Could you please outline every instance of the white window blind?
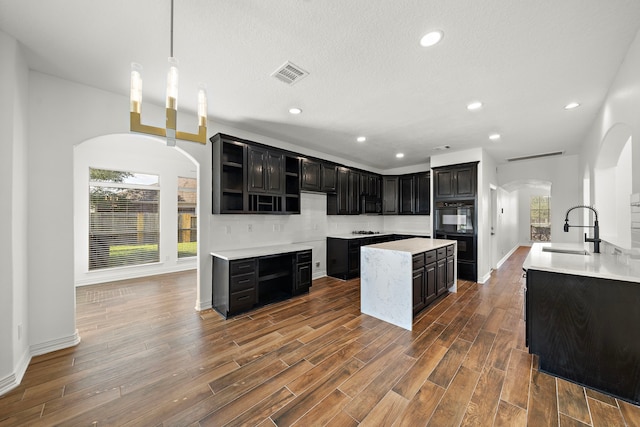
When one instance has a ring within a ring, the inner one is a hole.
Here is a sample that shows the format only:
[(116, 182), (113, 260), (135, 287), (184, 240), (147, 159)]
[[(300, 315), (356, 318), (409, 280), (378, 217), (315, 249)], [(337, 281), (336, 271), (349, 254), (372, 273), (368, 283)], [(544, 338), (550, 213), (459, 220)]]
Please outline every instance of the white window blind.
[(90, 168), (89, 196), (89, 270), (100, 269), (159, 262), (159, 203), (160, 189), (158, 176), (125, 171), (118, 171)]
[(197, 178), (178, 177), (178, 203), (177, 207), (178, 211), (178, 258), (192, 257), (197, 255)]

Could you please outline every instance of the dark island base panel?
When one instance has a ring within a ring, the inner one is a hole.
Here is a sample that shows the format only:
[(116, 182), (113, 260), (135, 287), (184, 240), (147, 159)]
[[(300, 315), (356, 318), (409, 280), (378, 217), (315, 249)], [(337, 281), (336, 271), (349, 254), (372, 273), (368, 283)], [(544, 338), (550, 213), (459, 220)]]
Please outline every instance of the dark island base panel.
[(640, 295), (639, 283), (593, 277), (572, 275), (528, 269), (527, 276), (526, 305), (527, 309), (526, 322), (529, 352), (539, 356), (540, 370), (620, 398), (635, 404), (640, 404)]

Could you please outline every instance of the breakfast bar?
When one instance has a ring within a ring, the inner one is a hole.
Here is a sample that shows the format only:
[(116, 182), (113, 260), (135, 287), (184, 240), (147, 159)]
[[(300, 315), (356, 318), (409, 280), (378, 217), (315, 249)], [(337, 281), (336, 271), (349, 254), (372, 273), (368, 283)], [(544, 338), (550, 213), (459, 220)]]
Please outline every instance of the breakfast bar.
[(401, 240), (365, 246), (361, 247), (361, 312), (408, 330), (412, 330), (413, 317), (418, 312), (445, 294), (457, 291), (456, 256), (457, 242), (453, 240), (418, 238)]

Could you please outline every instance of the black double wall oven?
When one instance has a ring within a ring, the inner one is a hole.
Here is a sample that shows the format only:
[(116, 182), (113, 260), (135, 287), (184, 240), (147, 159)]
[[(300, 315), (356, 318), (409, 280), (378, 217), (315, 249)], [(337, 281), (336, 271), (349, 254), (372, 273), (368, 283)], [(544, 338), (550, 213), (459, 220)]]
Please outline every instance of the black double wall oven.
[(475, 208), (475, 200), (461, 200), (457, 201), (442, 201), (436, 202), (434, 224), (436, 238), (453, 240), (457, 240), (458, 277), (462, 279), (477, 281), (477, 275), (476, 263), (477, 255), (477, 224)]

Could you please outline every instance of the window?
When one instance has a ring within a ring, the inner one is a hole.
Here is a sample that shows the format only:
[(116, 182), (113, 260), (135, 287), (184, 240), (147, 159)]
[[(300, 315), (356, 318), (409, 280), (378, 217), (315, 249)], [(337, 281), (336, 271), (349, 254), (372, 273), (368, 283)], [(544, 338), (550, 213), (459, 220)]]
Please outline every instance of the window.
[(192, 257), (197, 255), (197, 178), (178, 177), (178, 249), (178, 258)]
[(531, 196), (530, 203), (530, 237), (531, 241), (550, 241), (551, 228), (550, 219), (550, 196)]
[(155, 175), (90, 168), (89, 196), (89, 270), (93, 270), (159, 262), (159, 177)]

